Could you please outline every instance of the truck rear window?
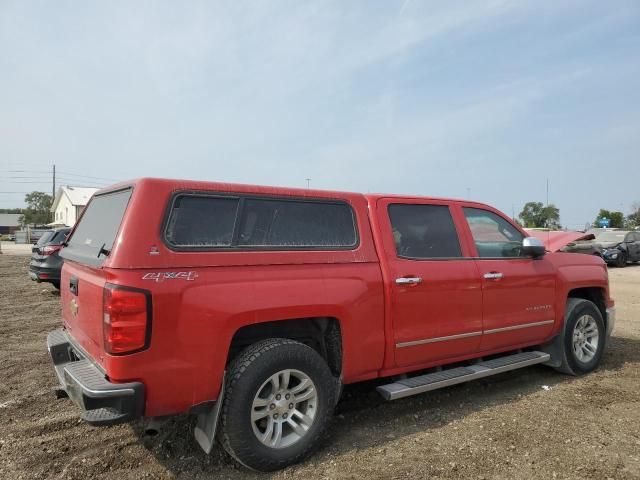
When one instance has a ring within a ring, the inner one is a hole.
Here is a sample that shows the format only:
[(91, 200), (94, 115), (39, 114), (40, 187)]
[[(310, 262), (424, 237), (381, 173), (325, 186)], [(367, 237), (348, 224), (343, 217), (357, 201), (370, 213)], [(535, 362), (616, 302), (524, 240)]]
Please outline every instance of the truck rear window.
[(339, 249), (354, 248), (357, 244), (357, 237), (353, 214), (350, 206), (344, 202), (301, 199), (223, 197), (207, 195), (185, 194), (176, 197), (172, 205), (165, 232), (165, 238), (171, 247), (179, 249), (199, 249), (223, 248), (242, 249)]
[(101, 266), (113, 247), (118, 230), (133, 190), (129, 189), (100, 195), (93, 197), (72, 234), (68, 240), (67, 245), (60, 253), (63, 258), (95, 266)]

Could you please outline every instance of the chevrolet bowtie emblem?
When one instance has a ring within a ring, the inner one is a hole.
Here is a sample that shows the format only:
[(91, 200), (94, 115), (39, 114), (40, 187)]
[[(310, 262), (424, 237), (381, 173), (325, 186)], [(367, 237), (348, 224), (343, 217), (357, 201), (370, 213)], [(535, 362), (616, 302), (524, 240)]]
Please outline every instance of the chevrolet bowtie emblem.
[(74, 317), (77, 316), (78, 310), (79, 308), (78, 303), (77, 303), (75, 298), (73, 298), (70, 303), (70, 308), (72, 313)]

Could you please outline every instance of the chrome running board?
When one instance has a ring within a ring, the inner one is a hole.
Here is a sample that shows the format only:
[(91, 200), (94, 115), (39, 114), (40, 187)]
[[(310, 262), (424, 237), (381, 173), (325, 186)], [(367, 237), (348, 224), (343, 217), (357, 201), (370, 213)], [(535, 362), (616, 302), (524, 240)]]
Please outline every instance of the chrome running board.
[(377, 391), (387, 400), (394, 400), (458, 384), (537, 364), (546, 362), (550, 360), (550, 354), (537, 351), (528, 351), (484, 361), (468, 366), (458, 367), (404, 379), (385, 385), (377, 387)]

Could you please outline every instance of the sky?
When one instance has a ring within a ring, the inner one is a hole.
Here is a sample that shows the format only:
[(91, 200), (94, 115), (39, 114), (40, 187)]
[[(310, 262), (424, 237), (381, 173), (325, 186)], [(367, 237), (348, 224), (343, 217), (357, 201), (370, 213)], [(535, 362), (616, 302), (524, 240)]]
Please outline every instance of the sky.
[(0, 207), (22, 207), (25, 191), (51, 191), (51, 166), (55, 163), (60, 184), (101, 186), (128, 178), (149, 176), (302, 187), (336, 190), (414, 194), (472, 199), (489, 203), (510, 215), (529, 201), (546, 201), (547, 179), (550, 201), (560, 208), (562, 225), (581, 229), (603, 208), (629, 213), (632, 203), (640, 201), (640, 1), (592, 1), (277, 1), (101, 2), (2, 0), (0, 4)]

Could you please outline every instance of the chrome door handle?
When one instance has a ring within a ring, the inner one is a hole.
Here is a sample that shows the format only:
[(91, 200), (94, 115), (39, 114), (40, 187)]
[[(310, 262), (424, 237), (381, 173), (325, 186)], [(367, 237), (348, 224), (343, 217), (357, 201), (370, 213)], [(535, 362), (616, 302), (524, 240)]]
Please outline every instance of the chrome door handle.
[(482, 276), (486, 279), (490, 279), (494, 280), (503, 278), (503, 274), (499, 272), (488, 272), (490, 273), (486, 273)]
[(422, 278), (416, 277), (403, 277), (395, 279), (395, 283), (399, 285), (418, 284), (422, 282)]

